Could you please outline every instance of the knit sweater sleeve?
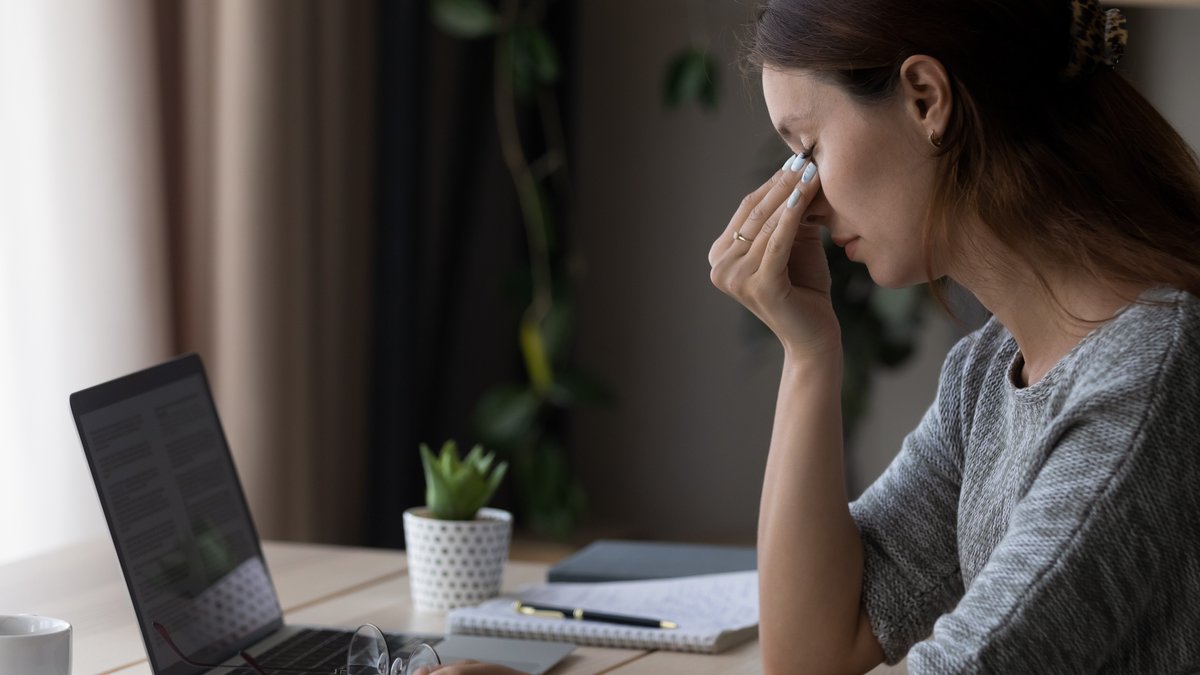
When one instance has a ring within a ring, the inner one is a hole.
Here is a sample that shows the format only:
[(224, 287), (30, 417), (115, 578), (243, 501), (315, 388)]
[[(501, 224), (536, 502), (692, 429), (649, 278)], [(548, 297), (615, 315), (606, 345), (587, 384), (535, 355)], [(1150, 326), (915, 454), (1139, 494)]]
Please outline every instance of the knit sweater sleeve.
[[(1200, 577), (1200, 552), (1196, 516), (1200, 509), (1196, 487), (1200, 482), (1200, 430), (1195, 413), (1200, 406), (1197, 384), (1200, 361), (1187, 336), (1176, 335), (1175, 344), (1166, 354), (1123, 352), (1095, 366), (1095, 377), (1052, 423), (1053, 449), (1028, 490), (1013, 508), (1006, 533), (953, 611), (938, 619), (931, 638), (913, 647), (907, 662), (911, 673), (1097, 672), (1102, 665), (1123, 672), (1140, 670), (1127, 665), (1154, 659), (1168, 673), (1186, 665), (1181, 654), (1137, 654), (1146, 616), (1163, 616), (1161, 584), (1178, 584), (1178, 593), (1190, 593)], [(1168, 630), (1185, 631), (1196, 627), (1200, 614), (1185, 603), (1168, 600)]]
[(915, 430), (906, 437), (900, 451), (883, 475), (849, 506), (863, 542), (864, 572), (862, 599), (873, 631), (882, 646), (888, 663), (897, 663), (915, 642), (928, 636), (936, 619), (954, 606), (963, 589), (958, 561), (956, 524), (961, 475), (962, 372), (977, 337), (972, 334), (958, 343), (951, 351), (942, 368), (936, 399)]

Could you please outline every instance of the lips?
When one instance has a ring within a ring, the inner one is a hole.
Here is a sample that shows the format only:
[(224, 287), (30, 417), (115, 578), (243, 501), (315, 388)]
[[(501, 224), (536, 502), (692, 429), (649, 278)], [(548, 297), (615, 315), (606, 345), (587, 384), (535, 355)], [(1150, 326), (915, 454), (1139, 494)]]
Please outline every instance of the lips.
[(857, 243), (860, 238), (856, 236), (852, 236), (850, 237), (834, 237), (832, 240), (836, 245), (844, 249), (845, 255), (849, 260), (855, 260), (855, 252), (857, 248)]

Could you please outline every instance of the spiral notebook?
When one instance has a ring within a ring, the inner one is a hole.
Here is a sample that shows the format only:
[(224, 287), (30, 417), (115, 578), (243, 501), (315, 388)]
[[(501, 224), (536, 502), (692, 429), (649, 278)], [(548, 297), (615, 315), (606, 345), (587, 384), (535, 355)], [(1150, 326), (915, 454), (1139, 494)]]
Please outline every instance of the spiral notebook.
[[(453, 610), (447, 615), (450, 633), (525, 638), (569, 642), (579, 645), (708, 653), (717, 653), (756, 637), (758, 621), (757, 572), (739, 572), (657, 580), (596, 583), (555, 583), (529, 586), (516, 593), (471, 607)], [(513, 605), (517, 600), (528, 603), (582, 608), (586, 610), (667, 620), (679, 624), (675, 629), (644, 628), (607, 623), (526, 616), (517, 613)]]

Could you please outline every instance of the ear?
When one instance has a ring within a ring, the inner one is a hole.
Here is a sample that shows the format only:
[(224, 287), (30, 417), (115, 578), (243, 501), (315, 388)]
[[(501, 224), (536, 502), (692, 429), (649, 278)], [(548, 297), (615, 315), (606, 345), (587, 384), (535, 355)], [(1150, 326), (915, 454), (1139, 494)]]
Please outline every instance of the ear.
[(916, 126), (921, 135), (937, 145), (944, 135), (949, 122), (952, 105), (951, 91), (949, 77), (944, 67), (938, 60), (926, 55), (915, 55), (907, 58), (900, 68), (900, 93), (902, 97), (906, 115)]

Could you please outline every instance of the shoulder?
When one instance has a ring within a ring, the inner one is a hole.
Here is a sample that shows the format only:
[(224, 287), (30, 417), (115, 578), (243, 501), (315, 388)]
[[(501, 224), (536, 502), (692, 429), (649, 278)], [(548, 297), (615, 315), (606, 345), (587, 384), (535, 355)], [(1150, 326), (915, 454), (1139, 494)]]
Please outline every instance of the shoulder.
[(1172, 399), (1177, 401), (1200, 398), (1200, 345), (1195, 338), (1200, 332), (1200, 299), (1186, 292), (1173, 289), (1155, 289), (1142, 297), (1142, 301), (1129, 307), (1095, 332), (1075, 355), (1070, 386), (1071, 398), (1079, 402), (1085, 399), (1121, 397), (1130, 403)]
[(1178, 290), (1159, 294), (1152, 301), (1131, 306), (1101, 329), (1077, 354), (1069, 375), (1062, 384), (1062, 406), (1055, 417), (1054, 428), (1066, 435), (1087, 439), (1086, 448), (1079, 449), (1090, 462), (1108, 453), (1116, 459), (1133, 459), (1125, 469), (1135, 473), (1152, 472), (1157, 483), (1172, 483), (1186, 475), (1191, 482), (1200, 470), (1200, 379), (1200, 347), (1195, 338), (1200, 328), (1200, 299)]

